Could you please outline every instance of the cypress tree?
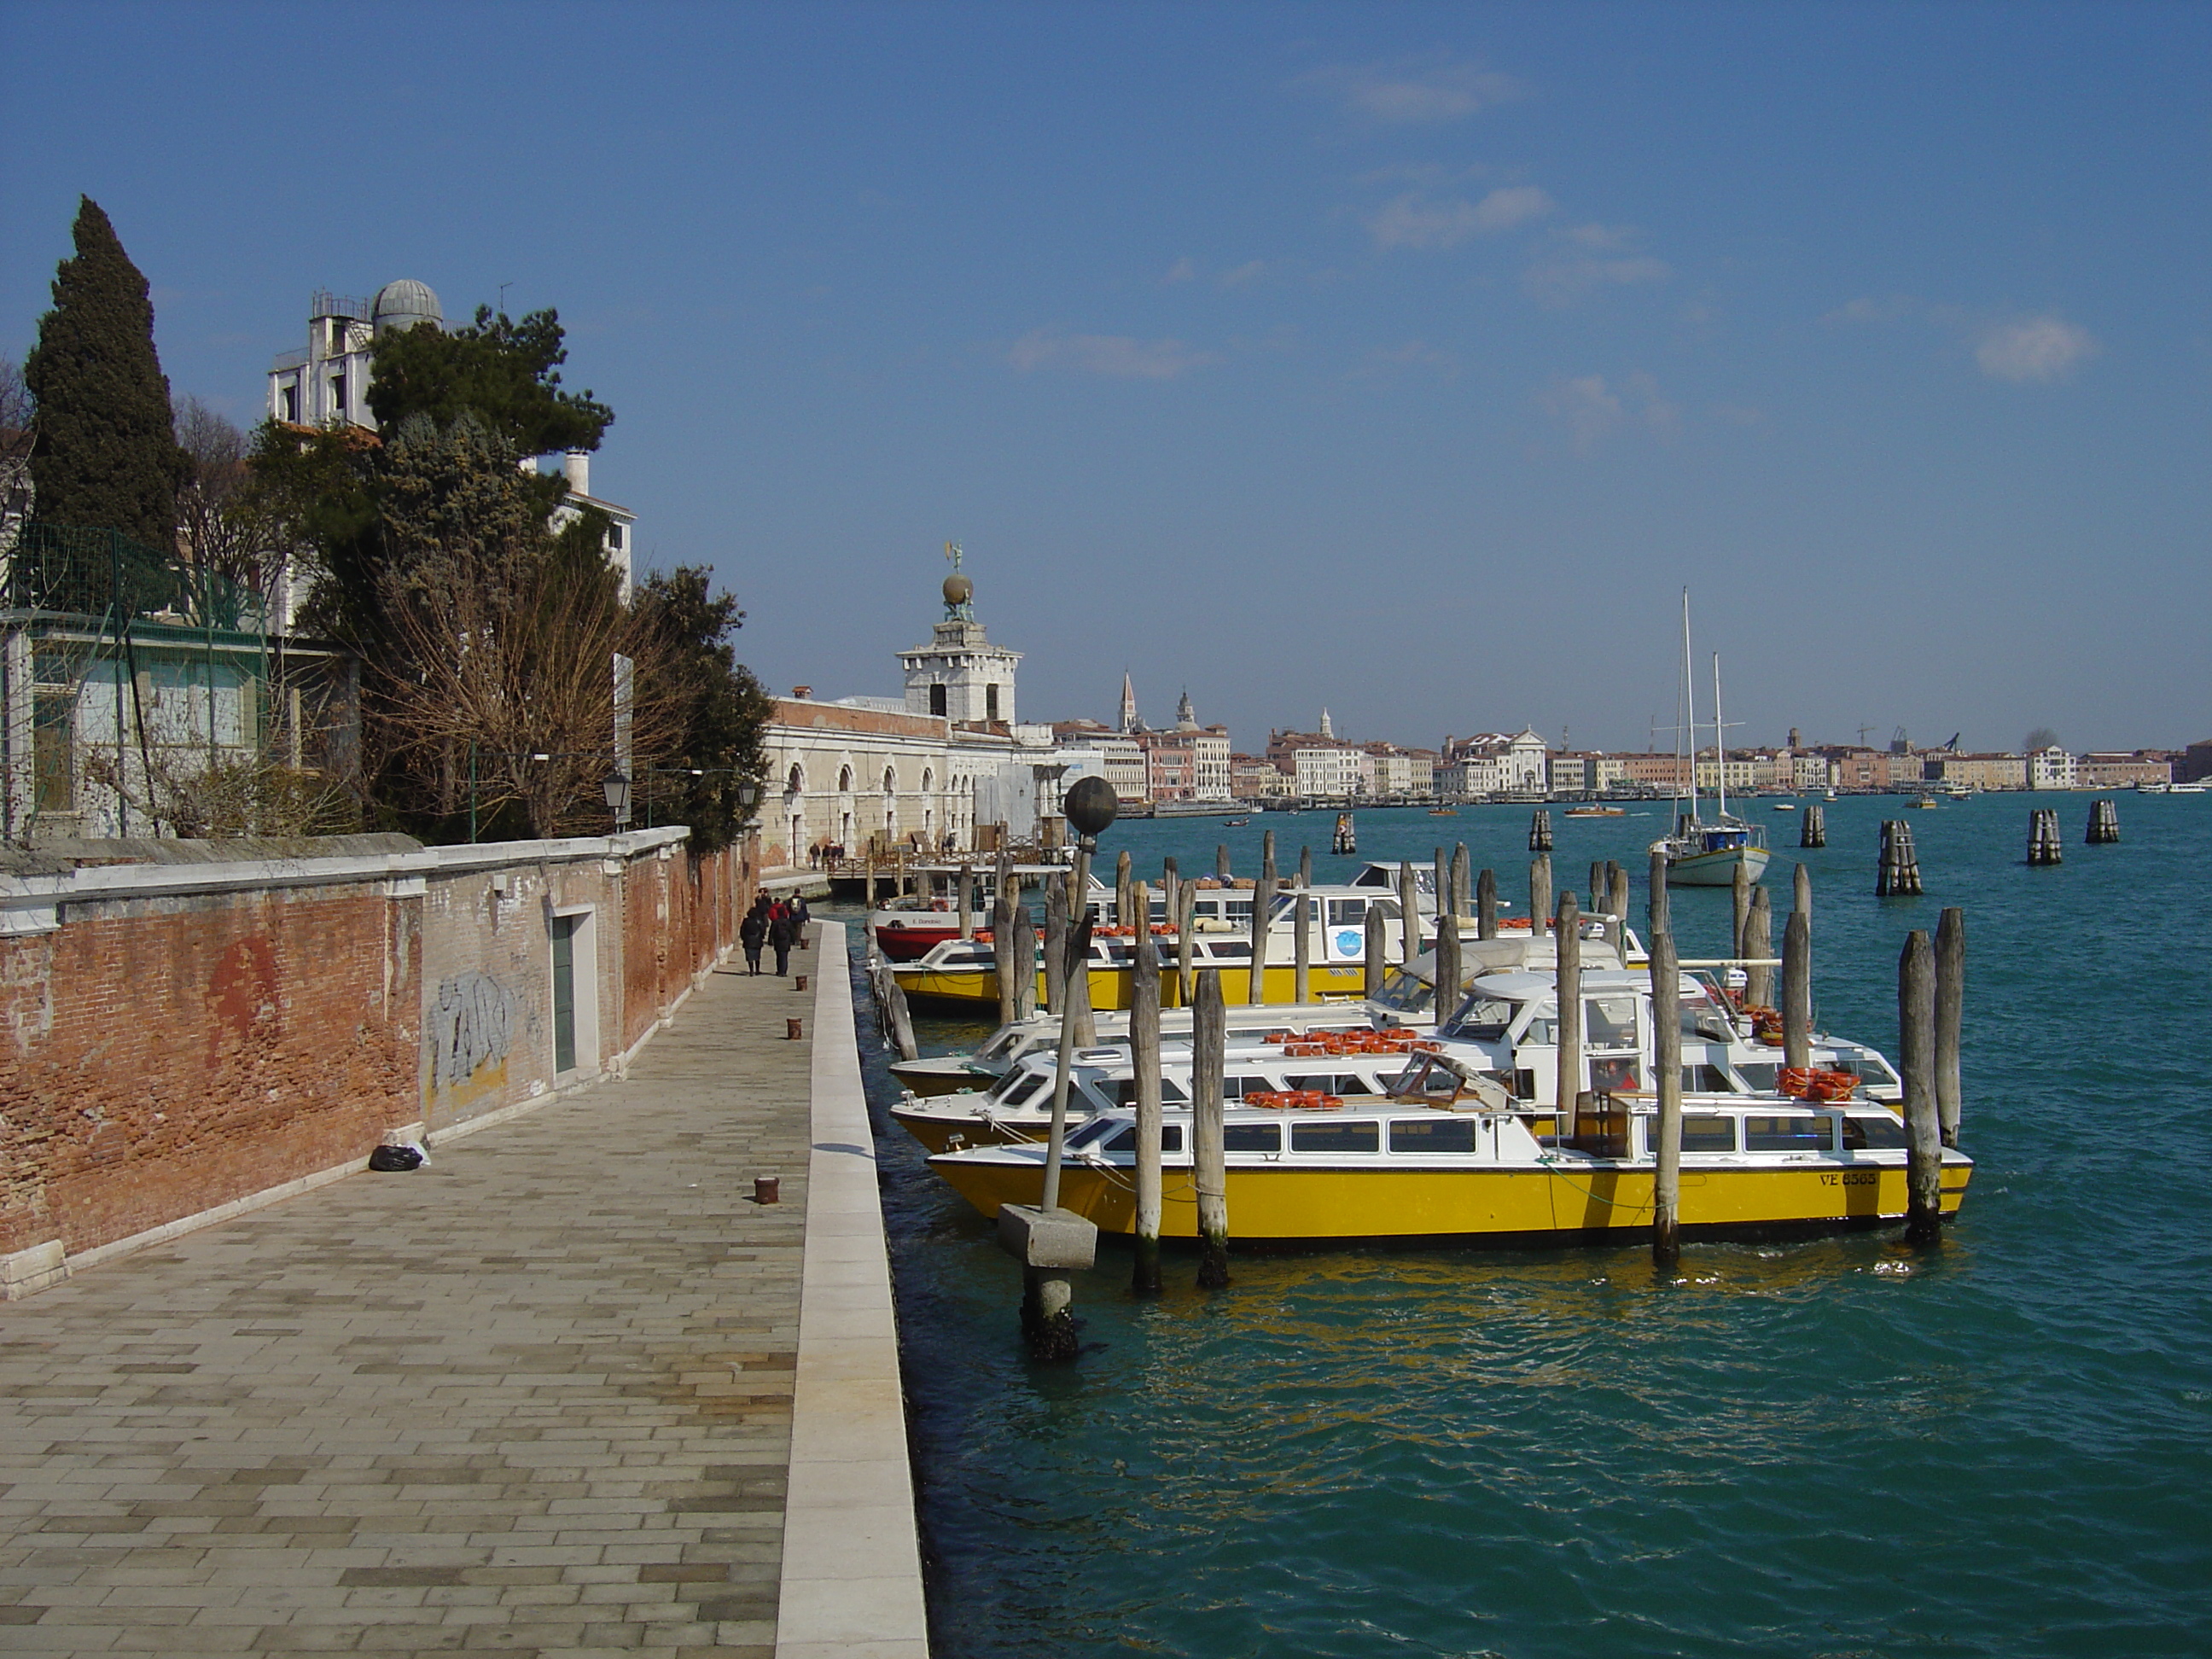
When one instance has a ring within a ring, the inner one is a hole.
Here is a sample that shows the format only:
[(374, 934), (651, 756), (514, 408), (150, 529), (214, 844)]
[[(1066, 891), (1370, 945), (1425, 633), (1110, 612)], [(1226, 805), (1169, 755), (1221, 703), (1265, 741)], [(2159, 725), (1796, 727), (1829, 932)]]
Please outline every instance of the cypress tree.
[(38, 438), (30, 465), (36, 517), (49, 523), (113, 529), (167, 556), (175, 552), (176, 497), (186, 460), (175, 439), (168, 386), (155, 352), (149, 285), (125, 252), (104, 211), (88, 198), (83, 198), (73, 228), (76, 257), (60, 262), (52, 286), (54, 308), (41, 319), (38, 342), (25, 366), (25, 380), (37, 404)]

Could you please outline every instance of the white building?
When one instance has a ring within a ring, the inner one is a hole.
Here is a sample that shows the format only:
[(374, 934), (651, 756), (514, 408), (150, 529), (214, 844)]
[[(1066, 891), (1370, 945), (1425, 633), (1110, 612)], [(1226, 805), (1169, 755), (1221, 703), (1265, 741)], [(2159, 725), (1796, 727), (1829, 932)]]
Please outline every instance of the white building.
[(2077, 784), (2077, 764), (2075, 757), (2058, 745), (2053, 744), (2027, 754), (2027, 787), (2033, 790), (2073, 789)]
[(943, 583), (946, 617), (934, 626), (933, 641), (900, 653), (905, 675), (906, 706), (910, 712), (940, 716), (957, 723), (1012, 725), (1017, 718), (1014, 695), (1016, 669), (1022, 653), (988, 643), (986, 629), (974, 617), (972, 581), (958, 568), (959, 548), (949, 546), (956, 568)]
[[(378, 424), (368, 401), (375, 342), (391, 333), (425, 324), (442, 329), (442, 309), (434, 292), (419, 281), (402, 279), (388, 283), (368, 301), (318, 290), (312, 297), (307, 345), (278, 356), (269, 372), (267, 410), (270, 418), (292, 426), (320, 427), (340, 422), (374, 431)], [(610, 520), (605, 546), (611, 562), (619, 570), (624, 599), (630, 594), (637, 515), (629, 508), (590, 493), (587, 454), (578, 451), (561, 458), (568, 492), (553, 518), (556, 528), (580, 517), (585, 508), (596, 508)], [(536, 457), (524, 460), (525, 471), (538, 471)]]

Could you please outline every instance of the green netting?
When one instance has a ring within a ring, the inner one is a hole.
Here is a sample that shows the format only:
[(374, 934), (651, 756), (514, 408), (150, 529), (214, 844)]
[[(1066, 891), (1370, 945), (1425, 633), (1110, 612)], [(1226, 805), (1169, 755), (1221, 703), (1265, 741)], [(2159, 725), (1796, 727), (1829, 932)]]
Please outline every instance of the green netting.
[(9, 609), (87, 617), (173, 620), (231, 633), (263, 632), (265, 610), (260, 594), (252, 586), (145, 546), (112, 530), (27, 521), (21, 525), (1, 563), (0, 605)]

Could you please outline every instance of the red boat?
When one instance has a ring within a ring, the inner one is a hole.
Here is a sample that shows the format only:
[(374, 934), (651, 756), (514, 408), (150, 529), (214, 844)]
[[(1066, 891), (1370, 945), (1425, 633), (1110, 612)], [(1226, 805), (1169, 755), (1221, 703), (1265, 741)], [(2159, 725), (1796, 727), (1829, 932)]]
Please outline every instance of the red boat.
[[(889, 908), (872, 911), (869, 920), (880, 950), (888, 961), (899, 962), (915, 961), (939, 943), (960, 937), (959, 917), (946, 900), (942, 909)], [(990, 936), (988, 913), (973, 912), (974, 937), (988, 941)]]

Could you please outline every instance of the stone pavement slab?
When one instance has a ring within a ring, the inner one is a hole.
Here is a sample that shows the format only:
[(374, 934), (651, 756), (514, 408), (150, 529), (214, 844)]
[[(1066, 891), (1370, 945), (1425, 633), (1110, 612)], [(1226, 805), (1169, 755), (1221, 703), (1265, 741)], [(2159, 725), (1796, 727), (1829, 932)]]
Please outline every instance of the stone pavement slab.
[[(720, 969), (636, 1059), (629, 1076), (432, 1150), (431, 1167), (409, 1174), (362, 1175), (93, 1270), (0, 1311), (0, 1650), (37, 1654), (496, 1651), (542, 1656), (648, 1650), (769, 1655), (775, 1641), (808, 1182), (813, 994)], [(755, 1174), (781, 1176), (781, 1204), (752, 1202)], [(789, 1015), (805, 1018), (804, 1040), (785, 1040)]]

